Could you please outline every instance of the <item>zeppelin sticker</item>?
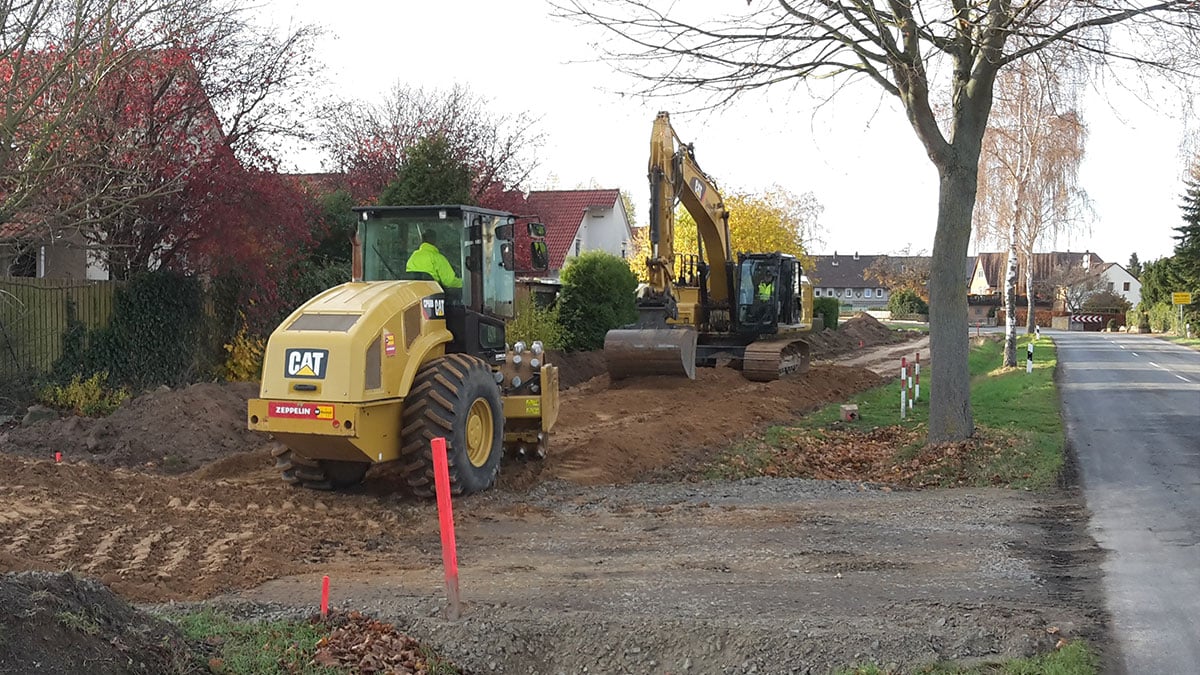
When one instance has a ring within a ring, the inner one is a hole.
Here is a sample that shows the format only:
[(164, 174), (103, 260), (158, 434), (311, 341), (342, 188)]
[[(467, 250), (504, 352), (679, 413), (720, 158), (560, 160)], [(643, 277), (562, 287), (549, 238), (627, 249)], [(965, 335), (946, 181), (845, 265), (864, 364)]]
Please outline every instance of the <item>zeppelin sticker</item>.
[(334, 419), (334, 405), (324, 404), (308, 404), (285, 402), (271, 402), (268, 409), (268, 416), (278, 418), (329, 420)]

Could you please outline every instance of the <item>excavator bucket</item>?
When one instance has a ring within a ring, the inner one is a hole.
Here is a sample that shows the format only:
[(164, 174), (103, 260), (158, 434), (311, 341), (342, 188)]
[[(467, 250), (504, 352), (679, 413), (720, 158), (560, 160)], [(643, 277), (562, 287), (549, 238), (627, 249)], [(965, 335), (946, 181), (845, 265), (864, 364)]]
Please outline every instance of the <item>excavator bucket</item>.
[(650, 375), (684, 376), (695, 380), (697, 332), (690, 328), (629, 328), (608, 331), (605, 338), (604, 352), (611, 380)]

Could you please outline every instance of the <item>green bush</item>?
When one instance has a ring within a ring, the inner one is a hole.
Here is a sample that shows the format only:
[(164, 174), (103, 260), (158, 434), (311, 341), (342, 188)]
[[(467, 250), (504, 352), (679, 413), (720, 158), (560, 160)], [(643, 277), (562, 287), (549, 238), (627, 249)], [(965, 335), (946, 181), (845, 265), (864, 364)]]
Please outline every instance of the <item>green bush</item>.
[(888, 308), (894, 317), (916, 314), (928, 314), (929, 309), (927, 303), (915, 292), (909, 289), (901, 289), (892, 293), (889, 299)]
[(833, 297), (821, 297), (814, 299), (814, 305), (813, 312), (814, 318), (821, 317), (825, 328), (836, 331), (838, 324), (840, 308), (838, 299)]
[(565, 348), (571, 351), (597, 350), (603, 346), (605, 335), (609, 330), (627, 325), (635, 321), (637, 317), (635, 298), (637, 283), (636, 277), (623, 259), (601, 251), (590, 251), (572, 259), (561, 273), (562, 289), (559, 301), (559, 321), (567, 336)]
[(173, 272), (159, 271), (135, 277), (115, 294), (113, 312), (107, 327), (87, 331), (69, 314), (68, 327), (64, 334), (64, 351), (52, 369), (53, 379), (59, 384), (68, 384), (75, 376), (89, 377), (97, 373), (107, 373), (112, 383), (138, 389), (158, 384), (176, 385), (191, 381), (201, 369), (199, 353), (205, 331), (205, 319), (201, 284), (198, 279)]
[(515, 317), (506, 324), (506, 340), (511, 343), (522, 341), (528, 344), (540, 339), (546, 349), (562, 349), (565, 344), (565, 334), (559, 321), (559, 312), (557, 306), (549, 307), (541, 307), (528, 298), (516, 304)]
[(98, 372), (85, 379), (79, 375), (75, 375), (65, 384), (51, 384), (44, 387), (39, 393), (38, 397), (41, 402), (56, 408), (71, 411), (78, 415), (89, 416), (105, 416), (117, 409), (128, 397), (128, 392), (122, 388), (112, 389), (107, 386), (108, 372)]

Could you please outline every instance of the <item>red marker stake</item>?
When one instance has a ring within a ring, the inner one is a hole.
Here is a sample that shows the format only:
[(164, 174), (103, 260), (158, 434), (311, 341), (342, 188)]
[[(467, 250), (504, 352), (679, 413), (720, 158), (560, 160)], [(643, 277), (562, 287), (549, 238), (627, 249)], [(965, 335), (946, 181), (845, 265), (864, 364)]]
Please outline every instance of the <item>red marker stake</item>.
[(456, 546), (449, 481), (445, 438), (433, 438), (431, 443), (435, 472), (435, 482), (439, 516), (446, 587), (449, 601), (449, 618), (456, 620), (461, 614)]
[(321, 604), (321, 613), (322, 619), (326, 619), (328, 616), (329, 600), (329, 593), (330, 579), (328, 575), (324, 575), (322, 581)]
[(61, 463), (62, 459), (62, 455), (61, 451), (56, 451), (55, 454), (55, 462), (57, 463)]

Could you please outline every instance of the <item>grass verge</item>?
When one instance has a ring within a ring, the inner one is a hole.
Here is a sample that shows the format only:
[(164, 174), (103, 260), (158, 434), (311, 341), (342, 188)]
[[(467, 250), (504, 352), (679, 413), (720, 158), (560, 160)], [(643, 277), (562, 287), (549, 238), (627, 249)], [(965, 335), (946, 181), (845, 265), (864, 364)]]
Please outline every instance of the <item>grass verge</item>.
[(766, 475), (887, 482), (911, 486), (998, 485), (1039, 490), (1054, 484), (1063, 464), (1064, 435), (1054, 376), (1057, 354), (1052, 340), (1044, 336), (1035, 344), (1032, 374), (1026, 374), (1024, 366), (1029, 336), (1018, 337), (1018, 368), (1003, 368), (1003, 340), (975, 338), (969, 356), (972, 408), (977, 430), (975, 437), (966, 443), (926, 446), (929, 390), (935, 385), (927, 370), (921, 373), (921, 397), (904, 420), (899, 419), (900, 389), (896, 382), (859, 394), (848, 402), (858, 405), (859, 420), (849, 423), (840, 421), (840, 403), (829, 406), (793, 424), (771, 428), (728, 450), (700, 471), (704, 477), (732, 479)]
[[(940, 663), (919, 668), (912, 672), (918, 675), (1093, 675), (1099, 672), (1099, 659), (1086, 644), (1076, 641), (1067, 644), (1054, 652), (1029, 658), (966, 667), (948, 663)], [(873, 665), (854, 667), (837, 671), (838, 675), (891, 675), (891, 671), (885, 670)]]
[(1195, 337), (1189, 338), (1182, 336), (1166, 334), (1160, 334), (1155, 336), (1155, 337), (1197, 350), (1200, 350), (1200, 337)]
[(178, 626), (186, 638), (198, 645), (210, 670), (221, 675), (341, 675), (365, 670), (353, 664), (361, 657), (366, 659), (359, 665), (377, 668), (368, 672), (410, 672), (437, 675), (458, 675), (461, 671), (411, 639), (396, 633), (394, 627), (355, 613), (345, 614), (331, 612), (329, 621), (237, 621), (225, 615), (207, 610), (164, 617)]

